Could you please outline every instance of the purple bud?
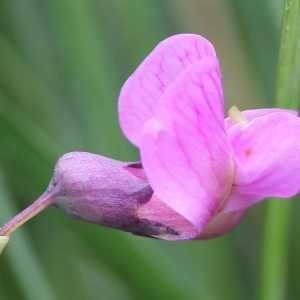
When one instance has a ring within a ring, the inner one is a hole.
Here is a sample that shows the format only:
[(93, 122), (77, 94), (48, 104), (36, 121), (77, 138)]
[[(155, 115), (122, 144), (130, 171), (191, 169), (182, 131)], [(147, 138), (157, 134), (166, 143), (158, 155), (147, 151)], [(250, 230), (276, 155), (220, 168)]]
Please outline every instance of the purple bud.
[(50, 190), (54, 186), (58, 192), (55, 197), (54, 204), (68, 214), (77, 218), (90, 222), (124, 230), (140, 235), (173, 240), (191, 238), (197, 234), (194, 227), (187, 220), (167, 206), (166, 204), (155, 197), (140, 163), (127, 163), (118, 161), (98, 155), (85, 152), (72, 152), (62, 156), (57, 162), (53, 178), (50, 184)]
[(85, 221), (103, 225), (131, 232), (138, 235), (147, 236), (170, 240), (192, 239), (198, 236), (198, 232), (195, 226), (183, 216), (171, 208), (162, 200), (155, 196), (140, 163), (129, 163), (117, 161), (103, 156), (85, 152), (73, 152), (63, 155), (57, 162), (52, 179), (46, 191), (38, 199), (0, 228), (0, 235), (8, 236), (19, 227), (49, 205), (54, 205), (61, 209), (67, 214)]
[(68, 214), (86, 221), (122, 229), (129, 230), (137, 220), (135, 216), (137, 210), (140, 205), (149, 201), (153, 192), (147, 181), (139, 164), (131, 164), (118, 161), (95, 154), (84, 152), (73, 152), (63, 155), (57, 162), (51, 185), (57, 186), (59, 191), (54, 201), (55, 205), (63, 210)]

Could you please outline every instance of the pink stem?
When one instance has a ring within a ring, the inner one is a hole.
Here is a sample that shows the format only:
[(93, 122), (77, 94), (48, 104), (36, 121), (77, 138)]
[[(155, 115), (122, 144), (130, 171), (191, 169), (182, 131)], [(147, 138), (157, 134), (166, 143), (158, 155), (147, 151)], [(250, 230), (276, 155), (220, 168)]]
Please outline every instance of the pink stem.
[(44, 193), (35, 201), (29, 206), (22, 211), (7, 222), (4, 226), (0, 228), (0, 236), (8, 236), (18, 228), (30, 219), (36, 215), (48, 206), (53, 203), (53, 193), (47, 191)]

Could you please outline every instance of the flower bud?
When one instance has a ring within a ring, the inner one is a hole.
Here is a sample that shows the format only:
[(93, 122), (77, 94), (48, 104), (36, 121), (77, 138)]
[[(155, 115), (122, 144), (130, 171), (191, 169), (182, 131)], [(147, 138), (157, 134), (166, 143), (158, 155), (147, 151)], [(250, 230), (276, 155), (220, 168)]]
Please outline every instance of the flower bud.
[(129, 230), (136, 221), (136, 211), (140, 205), (149, 201), (153, 192), (145, 177), (142, 169), (140, 165), (121, 162), (95, 154), (84, 152), (72, 152), (62, 156), (58, 161), (56, 165), (54, 175), (49, 187), (56, 186), (58, 190), (54, 203), (66, 213), (73, 216), (89, 222), (106, 225), (111, 227)]
[(129, 163), (117, 161), (103, 156), (85, 152), (72, 152), (64, 155), (59, 159), (55, 167), (54, 174), (47, 189), (38, 199), (0, 228), (0, 250), (4, 247), (7, 241), (7, 237), (19, 227), (50, 205), (54, 205), (62, 210), (67, 214), (85, 221), (123, 230), (139, 235), (171, 240), (192, 239), (198, 236), (198, 230), (194, 225), (177, 211), (168, 206), (163, 200), (155, 196), (140, 163)]
[(142, 167), (140, 163), (127, 163), (118, 161), (98, 155), (85, 152), (72, 152), (62, 156), (57, 162), (53, 178), (48, 189), (58, 191), (54, 200), (54, 204), (69, 215), (90, 222), (124, 230), (140, 235), (172, 240), (192, 238), (197, 235), (195, 227), (182, 216), (170, 208), (162, 201), (153, 195), (153, 191), (148, 182)]

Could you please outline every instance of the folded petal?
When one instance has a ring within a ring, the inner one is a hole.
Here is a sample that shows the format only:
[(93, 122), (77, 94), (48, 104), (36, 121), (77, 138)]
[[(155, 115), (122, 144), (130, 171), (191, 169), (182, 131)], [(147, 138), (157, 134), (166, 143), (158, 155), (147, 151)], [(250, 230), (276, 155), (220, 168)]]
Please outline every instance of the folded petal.
[(224, 128), (223, 105), (223, 98), (218, 66), (216, 60), (204, 60), (190, 66), (165, 92), (158, 107), (153, 111), (153, 117), (145, 124), (140, 146), (143, 166), (150, 183), (156, 195), (168, 205), (195, 225), (200, 230), (206, 225), (223, 204), (229, 193), (233, 178), (233, 167), (228, 140)]
[[(158, 44), (155, 48), (128, 79), (122, 88), (119, 98), (119, 116), (122, 129), (129, 140), (138, 146), (141, 133), (144, 123), (152, 117), (156, 106), (159, 106), (159, 100), (169, 85), (188, 67), (198, 61), (204, 60), (208, 58), (215, 60), (217, 65), (217, 60), (214, 48), (210, 42), (201, 36), (193, 34), (179, 34), (168, 38)], [(217, 68), (217, 73), (219, 73), (218, 66)]]
[(146, 181), (147, 181), (147, 178), (145, 172), (141, 163), (139, 162), (136, 162), (132, 163), (128, 163), (128, 164), (124, 166), (124, 169), (132, 174), (138, 178), (142, 179)]
[(300, 119), (296, 116), (288, 112), (277, 112), (258, 117), (247, 123), (239, 123), (229, 129), (228, 134), (234, 154), (236, 165), (236, 169), (235, 180), (231, 195), (225, 209), (227, 211), (244, 209), (267, 197), (290, 197), (298, 193), (300, 186)]
[(252, 109), (246, 110), (242, 112), (249, 121), (255, 119), (255, 118), (264, 116), (269, 114), (276, 113), (288, 113), (293, 115), (296, 116), (298, 115), (298, 112), (294, 110), (281, 108), (261, 108), (259, 109)]
[[(294, 110), (289, 109), (275, 108), (259, 108), (261, 109), (257, 109), (245, 110), (241, 112), (244, 117), (249, 121), (251, 121), (256, 118), (264, 116), (269, 114), (281, 112), (289, 113), (296, 116), (298, 115), (298, 112)], [(228, 116), (225, 120), (225, 126), (227, 130), (231, 127), (237, 123), (229, 117)]]
[(239, 211), (221, 212), (214, 217), (210, 223), (206, 226), (198, 237), (197, 239), (211, 239), (225, 234), (231, 231), (232, 230), (240, 223), (246, 212), (246, 210), (241, 210)]
[(147, 202), (140, 205), (139, 206), (135, 214), (138, 221), (134, 225), (131, 229), (132, 232), (137, 234), (155, 237), (160, 239), (171, 240), (179, 240), (194, 239), (198, 234), (198, 230), (194, 224), (193, 224), (177, 212), (171, 208), (163, 201), (154, 195), (153, 195), (150, 201)]

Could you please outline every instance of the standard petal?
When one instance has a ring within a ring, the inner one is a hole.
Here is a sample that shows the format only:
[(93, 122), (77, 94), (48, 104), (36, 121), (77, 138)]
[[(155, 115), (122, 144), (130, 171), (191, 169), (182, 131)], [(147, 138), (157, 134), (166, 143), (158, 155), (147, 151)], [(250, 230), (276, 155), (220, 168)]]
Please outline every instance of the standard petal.
[(288, 112), (278, 112), (258, 117), (248, 123), (243, 123), (237, 124), (228, 130), (228, 134), (234, 154), (236, 165), (236, 169), (235, 180), (230, 198), (224, 210), (229, 211), (244, 209), (267, 197), (290, 197), (298, 193), (300, 186), (300, 119), (296, 116)]
[[(214, 48), (210, 42), (201, 36), (193, 34), (178, 34), (164, 40), (157, 45), (125, 83), (121, 90), (119, 98), (119, 117), (121, 126), (128, 139), (138, 146), (141, 133), (144, 123), (152, 117), (155, 107), (159, 105), (158, 101), (169, 85), (188, 67), (198, 61), (209, 59), (214, 59), (217, 66), (217, 60)], [(216, 66), (218, 75), (220, 70)]]
[(166, 202), (166, 204), (197, 226), (198, 230), (202, 229), (223, 204), (230, 190), (233, 178), (233, 167), (228, 140), (224, 129), (223, 106), (223, 99), (218, 66), (215, 60), (204, 60), (191, 66), (182, 74), (177, 79), (166, 91), (160, 102), (160, 106), (154, 111), (153, 118), (146, 123), (143, 131), (143, 135), (140, 147), (143, 166), (152, 187), (157, 196)]

